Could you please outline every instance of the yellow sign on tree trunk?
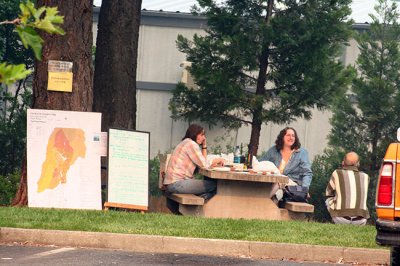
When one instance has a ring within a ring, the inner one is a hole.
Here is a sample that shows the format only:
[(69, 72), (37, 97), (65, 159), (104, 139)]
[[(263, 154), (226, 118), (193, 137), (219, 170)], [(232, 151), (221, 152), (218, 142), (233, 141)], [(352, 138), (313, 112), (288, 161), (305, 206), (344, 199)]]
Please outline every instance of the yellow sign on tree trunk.
[(71, 62), (61, 61), (49, 60), (48, 65), (48, 90), (55, 91), (73, 92), (72, 91), (73, 74), (72, 71), (73, 63)]

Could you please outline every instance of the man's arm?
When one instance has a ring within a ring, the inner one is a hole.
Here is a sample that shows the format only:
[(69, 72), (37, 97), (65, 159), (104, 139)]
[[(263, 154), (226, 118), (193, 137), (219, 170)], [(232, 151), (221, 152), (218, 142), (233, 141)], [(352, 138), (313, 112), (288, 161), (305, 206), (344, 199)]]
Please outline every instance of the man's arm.
[(334, 180), (335, 180), (335, 176), (337, 176), (337, 171), (335, 170), (332, 174), (328, 183), (326, 189), (325, 195), (328, 197), (333, 197), (335, 196), (336, 186)]

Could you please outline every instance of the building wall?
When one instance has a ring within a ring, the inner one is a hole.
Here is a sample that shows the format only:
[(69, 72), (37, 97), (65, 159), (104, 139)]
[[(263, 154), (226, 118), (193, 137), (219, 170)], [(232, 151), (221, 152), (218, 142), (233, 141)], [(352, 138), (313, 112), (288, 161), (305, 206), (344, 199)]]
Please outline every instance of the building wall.
[[(168, 103), (171, 97), (171, 90), (181, 78), (183, 69), (179, 66), (185, 59), (185, 55), (179, 52), (176, 47), (176, 39), (179, 34), (191, 39), (194, 34), (205, 34), (204, 30), (206, 23), (205, 19), (187, 14), (142, 11), (141, 24), (139, 38), (137, 81), (137, 130), (149, 131), (151, 140), (151, 159), (159, 153), (171, 151), (179, 142), (185, 133), (188, 123), (184, 121), (174, 121), (170, 118), (171, 114), (168, 108)], [(288, 124), (297, 130), (302, 146), (308, 150), (311, 159), (316, 155), (321, 154), (327, 145), (327, 136), (331, 128), (329, 121), (332, 114), (328, 111), (313, 110), (312, 119), (308, 121), (300, 119), (293, 123)], [(242, 144), (247, 145), (250, 139), (250, 127), (244, 126), (236, 131), (228, 131), (217, 125), (210, 129), (205, 124), (208, 145), (212, 147), (220, 146), (224, 148), (228, 145), (233, 146)], [(259, 154), (272, 146), (280, 130), (287, 125), (268, 124), (262, 126), (260, 141)], [(358, 51), (356, 42), (352, 39), (348, 46), (344, 47), (343, 54), (340, 59), (346, 64), (354, 64)], [(97, 35), (97, 20), (95, 16), (93, 25), (94, 39)], [(94, 15), (98, 14), (98, 10), (94, 9)]]

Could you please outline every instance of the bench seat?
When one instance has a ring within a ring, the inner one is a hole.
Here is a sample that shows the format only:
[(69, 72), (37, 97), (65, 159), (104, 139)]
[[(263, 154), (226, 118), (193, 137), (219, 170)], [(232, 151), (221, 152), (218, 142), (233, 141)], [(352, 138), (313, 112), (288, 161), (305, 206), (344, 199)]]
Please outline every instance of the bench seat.
[(175, 194), (168, 195), (168, 199), (169, 198), (181, 204), (186, 205), (204, 205), (204, 202), (205, 204), (204, 198), (197, 196), (193, 194), (177, 194), (173, 193)]
[(294, 212), (309, 213), (313, 213), (314, 211), (314, 206), (310, 204), (301, 202), (286, 202), (284, 206), (284, 208), (290, 211)]
[[(204, 205), (205, 202), (203, 198), (195, 195), (193, 194), (177, 194), (173, 193), (175, 194), (166, 195), (168, 198), (180, 204), (185, 205), (196, 205), (200, 206)], [(159, 183), (159, 187), (162, 191), (164, 188), (164, 181), (165, 173), (169, 159), (171, 155), (167, 154), (168, 155), (159, 155), (160, 164)]]

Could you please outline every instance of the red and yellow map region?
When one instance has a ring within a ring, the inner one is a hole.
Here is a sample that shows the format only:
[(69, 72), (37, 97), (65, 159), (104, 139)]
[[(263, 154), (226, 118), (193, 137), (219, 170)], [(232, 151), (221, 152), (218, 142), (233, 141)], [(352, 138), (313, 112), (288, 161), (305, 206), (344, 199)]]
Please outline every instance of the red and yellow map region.
[(69, 169), (74, 163), (78, 157), (84, 158), (86, 154), (85, 137), (83, 129), (69, 128), (55, 128), (50, 136), (48, 141), (45, 160), (42, 166), (41, 176), (38, 182), (38, 188), (37, 192), (42, 192), (46, 189), (54, 189), (61, 183), (63, 184), (67, 182), (67, 173)]

